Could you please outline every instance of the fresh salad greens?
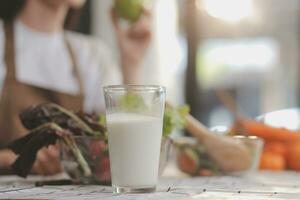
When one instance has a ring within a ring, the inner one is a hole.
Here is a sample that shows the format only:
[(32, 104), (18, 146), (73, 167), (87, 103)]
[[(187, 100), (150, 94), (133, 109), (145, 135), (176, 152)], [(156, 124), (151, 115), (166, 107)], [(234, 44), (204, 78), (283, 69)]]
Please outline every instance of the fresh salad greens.
[(176, 107), (172, 107), (168, 105), (166, 105), (164, 114), (163, 129), (163, 136), (165, 137), (169, 135), (176, 129), (181, 129), (185, 127), (186, 121), (186, 116), (189, 114), (190, 110), (189, 106), (187, 105), (180, 106)]

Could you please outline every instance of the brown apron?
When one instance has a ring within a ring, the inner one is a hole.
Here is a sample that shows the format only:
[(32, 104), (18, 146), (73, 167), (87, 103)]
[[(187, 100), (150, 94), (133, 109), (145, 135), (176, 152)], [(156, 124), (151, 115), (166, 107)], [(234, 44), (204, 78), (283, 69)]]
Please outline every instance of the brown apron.
[(6, 144), (15, 139), (24, 135), (27, 132), (22, 126), (19, 120), (19, 113), (27, 107), (33, 105), (49, 102), (53, 102), (75, 111), (81, 110), (83, 107), (83, 91), (82, 82), (79, 73), (79, 69), (75, 60), (74, 54), (68, 41), (65, 39), (73, 66), (74, 76), (77, 78), (80, 90), (79, 95), (74, 95), (66, 94), (22, 83), (19, 82), (16, 77), (15, 50), (13, 23), (5, 23), (5, 53), (4, 57), (7, 71), (0, 101), (0, 146)]

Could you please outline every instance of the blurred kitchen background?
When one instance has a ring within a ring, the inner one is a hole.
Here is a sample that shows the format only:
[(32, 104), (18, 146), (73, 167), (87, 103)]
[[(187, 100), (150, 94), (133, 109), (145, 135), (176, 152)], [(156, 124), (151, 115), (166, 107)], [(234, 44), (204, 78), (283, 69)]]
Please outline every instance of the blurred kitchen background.
[[(143, 79), (146, 84), (164, 84), (167, 88), (169, 101), (175, 104), (188, 103), (191, 107), (191, 113), (208, 126), (231, 124), (233, 118), (216, 97), (215, 92), (220, 89), (229, 92), (236, 101), (244, 114), (250, 117), (255, 117), (263, 113), (284, 108), (298, 107), (300, 102), (300, 77), (300, 0), (294, 0), (163, 0), (153, 0), (151, 7), (153, 14), (153, 40), (143, 67)], [(114, 34), (110, 19), (110, 10), (112, 1), (102, 0), (89, 0), (82, 12), (79, 25), (73, 28), (81, 32), (94, 35), (103, 39), (117, 56), (117, 49), (114, 39)]]

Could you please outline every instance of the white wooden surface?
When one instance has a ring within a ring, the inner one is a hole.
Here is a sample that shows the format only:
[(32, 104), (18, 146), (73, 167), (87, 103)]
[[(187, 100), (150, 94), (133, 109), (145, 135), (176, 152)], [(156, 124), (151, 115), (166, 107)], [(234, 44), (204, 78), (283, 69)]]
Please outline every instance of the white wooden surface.
[(183, 199), (216, 200), (220, 199), (225, 200), (229, 199), (232, 200), (238, 199), (249, 200), (255, 200), (292, 199), (300, 199), (300, 173), (292, 172), (283, 172), (279, 173), (265, 172), (261, 172), (241, 177), (229, 176), (202, 178), (185, 178), (181, 179), (175, 178), (162, 179), (159, 184), (157, 192), (148, 194), (125, 194), (121, 195), (113, 194), (111, 187), (101, 186), (51, 186), (35, 187), (33, 183), (41, 177), (31, 177), (27, 180), (23, 180), (13, 176), (0, 176), (0, 199), (65, 199), (63, 200), (71, 199), (75, 200), (80, 199), (105, 199), (115, 200), (140, 199)]

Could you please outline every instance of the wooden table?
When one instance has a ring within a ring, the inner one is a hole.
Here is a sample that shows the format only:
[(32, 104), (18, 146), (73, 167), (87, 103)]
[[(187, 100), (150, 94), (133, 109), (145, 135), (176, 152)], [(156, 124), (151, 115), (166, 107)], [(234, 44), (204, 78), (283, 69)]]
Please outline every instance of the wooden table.
[[(68, 200), (87, 199), (91, 200), (96, 199), (110, 200), (145, 199), (153, 200), (162, 199), (195, 199), (216, 200), (220, 199), (225, 200), (229, 199), (232, 200), (238, 199), (249, 200), (259, 200), (300, 199), (300, 173), (292, 172), (282, 172), (278, 173), (266, 172), (261, 172), (240, 176), (231, 176), (188, 178), (165, 178), (161, 179), (156, 193), (144, 194), (124, 194), (120, 195), (112, 193), (112, 188), (105, 186), (84, 186), (80, 185), (60, 186), (49, 186), (35, 187), (34, 182), (41, 179), (47, 179), (47, 177), (30, 177), (27, 181), (13, 176), (4, 176), (0, 177), (0, 199), (61, 199)], [(49, 177), (52, 179), (57, 177)]]

